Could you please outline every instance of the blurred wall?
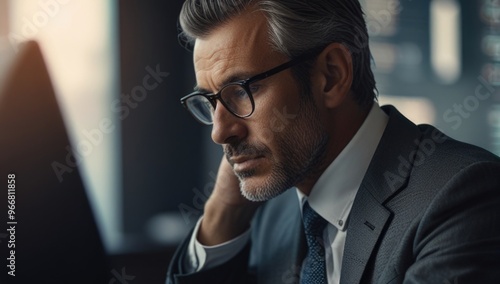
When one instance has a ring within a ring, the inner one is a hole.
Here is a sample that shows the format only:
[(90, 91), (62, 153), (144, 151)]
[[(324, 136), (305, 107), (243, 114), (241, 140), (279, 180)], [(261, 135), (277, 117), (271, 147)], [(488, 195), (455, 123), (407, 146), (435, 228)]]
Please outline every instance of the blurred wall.
[(431, 123), (451, 137), (477, 145), (499, 154), (499, 129), (500, 121), (498, 108), (500, 101), (498, 87), (500, 83), (500, 67), (499, 63), (500, 45), (499, 29), (500, 19), (500, 5), (497, 1), (435, 0), (414, 1), (406, 0), (364, 0), (363, 4), (370, 33), (370, 44), (374, 60), (374, 71), (380, 96), (381, 104), (389, 103), (394, 104), (406, 115), (412, 118), (417, 123)]
[(177, 42), (177, 18), (182, 1), (149, 0), (151, 1), (119, 1), (120, 28), (121, 96), (123, 100), (121, 105), (122, 127), (123, 201), (124, 230), (128, 246), (140, 248), (152, 243), (168, 243), (179, 239), (193, 223), (185, 222), (179, 208), (180, 203), (190, 204), (194, 195), (193, 188), (201, 186), (201, 167), (203, 163), (203, 149), (200, 142), (206, 137), (202, 133), (202, 129), (181, 106), (179, 99), (192, 89), (194, 83), (192, 67), (191, 53), (183, 49)]

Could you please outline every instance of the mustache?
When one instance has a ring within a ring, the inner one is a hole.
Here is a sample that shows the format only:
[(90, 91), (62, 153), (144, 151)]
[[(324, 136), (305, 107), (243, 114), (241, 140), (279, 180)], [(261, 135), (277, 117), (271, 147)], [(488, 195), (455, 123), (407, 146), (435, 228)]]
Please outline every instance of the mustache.
[(251, 144), (245, 141), (242, 142), (234, 143), (224, 145), (224, 153), (227, 159), (227, 160), (231, 162), (231, 157), (247, 156), (251, 157), (264, 156), (268, 155), (270, 152), (269, 148), (262, 144)]

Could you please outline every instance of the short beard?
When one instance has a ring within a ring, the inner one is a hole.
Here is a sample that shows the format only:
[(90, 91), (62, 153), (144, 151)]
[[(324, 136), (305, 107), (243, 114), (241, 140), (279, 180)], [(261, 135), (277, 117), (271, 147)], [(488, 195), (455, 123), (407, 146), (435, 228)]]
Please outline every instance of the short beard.
[[(242, 172), (237, 175), (240, 181), (240, 190), (243, 196), (249, 200), (254, 201), (264, 201), (269, 200), (281, 194), (290, 188), (298, 184), (311, 176), (319, 176), (324, 168), (325, 155), (327, 148), (329, 138), (325, 130), (321, 127), (317, 109), (310, 95), (301, 98), (301, 106), (299, 110), (298, 124), (292, 124), (286, 133), (281, 136), (277, 136), (276, 141), (280, 148), (279, 152), (287, 161), (276, 164), (272, 170), (271, 175), (264, 182), (264, 184), (256, 188), (250, 188), (246, 179), (254, 175), (255, 171)], [(297, 151), (297, 145), (301, 146), (302, 151)], [(303, 136), (299, 136), (301, 132), (302, 130)]]

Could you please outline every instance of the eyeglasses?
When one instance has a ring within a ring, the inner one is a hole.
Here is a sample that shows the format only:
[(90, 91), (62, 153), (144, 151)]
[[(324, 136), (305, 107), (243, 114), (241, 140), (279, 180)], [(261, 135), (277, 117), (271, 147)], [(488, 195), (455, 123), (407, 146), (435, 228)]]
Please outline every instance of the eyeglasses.
[(292, 67), (304, 61), (312, 58), (319, 53), (316, 51), (304, 54), (274, 68), (244, 80), (229, 83), (223, 86), (217, 94), (196, 91), (180, 99), (182, 105), (200, 122), (206, 125), (213, 125), (213, 115), (217, 105), (218, 99), (228, 111), (235, 116), (241, 118), (246, 118), (252, 115), (255, 109), (255, 105), (252, 93), (252, 84)]

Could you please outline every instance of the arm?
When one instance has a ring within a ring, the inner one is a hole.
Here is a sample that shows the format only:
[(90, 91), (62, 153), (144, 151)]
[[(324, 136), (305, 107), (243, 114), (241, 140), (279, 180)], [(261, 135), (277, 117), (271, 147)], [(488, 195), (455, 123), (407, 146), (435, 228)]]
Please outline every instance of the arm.
[(229, 261), (214, 267), (195, 272), (186, 271), (186, 269), (183, 265), (187, 257), (189, 257), (187, 252), (190, 238), (186, 238), (184, 242), (179, 246), (170, 263), (167, 274), (166, 284), (188, 284), (211, 283), (240, 283), (245, 284), (256, 283), (255, 279), (247, 273), (247, 266), (250, 248), (250, 244), (246, 244), (246, 246)]
[[(196, 236), (196, 240), (191, 239), (191, 246), (194, 246), (193, 241), (198, 241), (200, 245), (209, 246), (217, 246), (230, 241), (236, 239), (249, 229), (251, 220), (260, 204), (246, 200), (241, 194), (239, 188), (239, 182), (227, 160), (224, 157), (221, 162), (214, 190), (205, 205), (204, 217), (199, 225)], [(194, 273), (189, 273), (183, 266), (184, 263), (190, 263), (186, 259), (189, 255), (190, 238), (188, 238), (178, 249), (171, 262), (167, 277), (167, 283), (200, 283), (201, 280), (213, 279), (213, 283), (246, 283), (248, 276), (246, 273), (249, 251), (249, 245), (235, 256), (229, 261), (215, 267), (198, 267), (193, 270), (200, 270)]]
[(197, 238), (202, 245), (212, 246), (220, 244), (235, 238), (247, 230), (250, 226), (250, 222), (261, 203), (251, 202), (241, 195), (239, 187), (239, 182), (227, 160), (222, 158), (214, 190), (205, 205), (204, 215)]

